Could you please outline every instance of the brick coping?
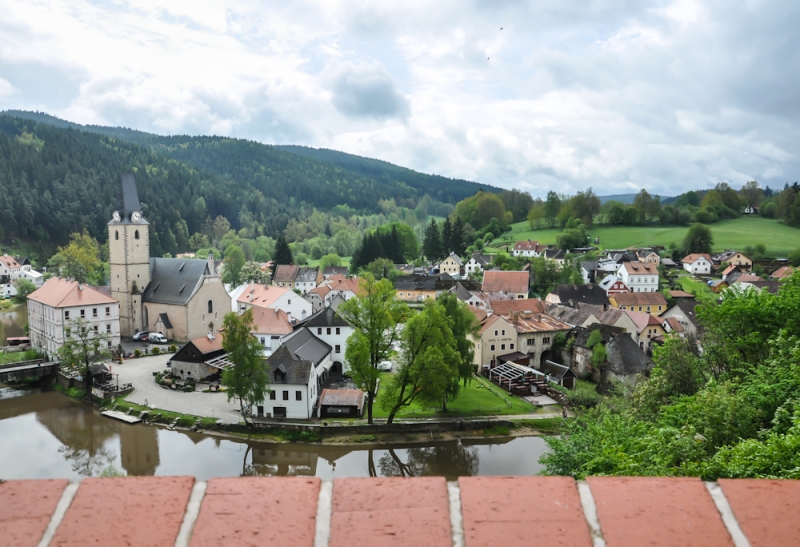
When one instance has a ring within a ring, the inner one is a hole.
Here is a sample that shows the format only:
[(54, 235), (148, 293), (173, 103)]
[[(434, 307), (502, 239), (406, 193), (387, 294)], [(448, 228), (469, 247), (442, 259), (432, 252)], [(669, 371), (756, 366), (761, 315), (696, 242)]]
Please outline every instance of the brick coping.
[(140, 477), (90, 478), (77, 483), (64, 480), (15, 480), (0, 483), (0, 544), (7, 546), (213, 546), (299, 545), (311, 547), (420, 545), (465, 547), (551, 545), (627, 547), (653, 545), (764, 547), (800, 545), (800, 481), (740, 479), (705, 483), (695, 478), (627, 477), (591, 477), (579, 482), (568, 477), (464, 477), (450, 483), (441, 477), (397, 478), (347, 478), (330, 481), (301, 477), (241, 477), (197, 481), (191, 477)]

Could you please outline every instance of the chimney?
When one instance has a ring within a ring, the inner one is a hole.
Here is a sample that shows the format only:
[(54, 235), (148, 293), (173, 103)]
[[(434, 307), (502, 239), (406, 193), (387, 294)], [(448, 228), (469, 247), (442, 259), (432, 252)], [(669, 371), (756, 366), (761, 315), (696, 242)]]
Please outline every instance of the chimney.
[(541, 321), (541, 315), (542, 314), (538, 313), (536, 315), (536, 321), (539, 322)]
[(81, 292), (83, 289), (84, 288), (82, 283), (78, 283), (78, 288)]
[(514, 323), (517, 323), (519, 319), (519, 312), (517, 311), (512, 311), (511, 314), (511, 318)]

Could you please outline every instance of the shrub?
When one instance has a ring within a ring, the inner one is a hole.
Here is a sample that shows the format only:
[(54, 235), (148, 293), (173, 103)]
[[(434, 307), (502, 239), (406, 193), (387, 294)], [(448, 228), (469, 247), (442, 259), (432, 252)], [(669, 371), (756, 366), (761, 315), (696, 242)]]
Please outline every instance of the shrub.
[(602, 397), (599, 395), (591, 384), (587, 385), (588, 384), (577, 383), (575, 389), (567, 391), (567, 399), (570, 407), (575, 408), (592, 408), (598, 405)]
[(170, 353), (174, 353), (177, 352), (177, 348), (175, 344), (169, 346), (168, 350)]
[(161, 351), (159, 347), (154, 347), (152, 350), (152, 355), (160, 355)]
[(186, 385), (181, 389), (185, 392), (194, 392), (195, 390), (195, 389), (194, 385)]
[(142, 352), (138, 349), (137, 348), (134, 352), (134, 357), (137, 358), (142, 356)]

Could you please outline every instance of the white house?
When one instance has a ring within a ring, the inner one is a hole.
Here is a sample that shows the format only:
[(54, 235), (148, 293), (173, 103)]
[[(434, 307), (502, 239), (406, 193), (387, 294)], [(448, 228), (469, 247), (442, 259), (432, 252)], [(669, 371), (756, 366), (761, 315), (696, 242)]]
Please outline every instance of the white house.
[(700, 253), (693, 253), (695, 254), (690, 254), (683, 258), (681, 262), (682, 262), (684, 269), (694, 275), (708, 275), (711, 273), (712, 263), (710, 254)]
[(539, 257), (547, 248), (547, 247), (538, 243), (538, 241), (529, 240), (525, 241), (517, 241), (512, 251), (513, 256), (534, 257)]
[(258, 417), (308, 419), (312, 417), (315, 404), (319, 394), (319, 384), (316, 368), (311, 360), (302, 358), (284, 345), (277, 349), (266, 361), (269, 368), (269, 394), (265, 400), (251, 408), (251, 415)]
[(25, 259), (4, 254), (0, 256), (0, 296), (5, 297), (17, 296), (17, 289), (13, 282), (19, 279), (25, 279), (31, 282), (38, 288), (43, 285), (43, 278), (42, 274), (32, 269), (30, 263)]
[(290, 321), (301, 322), (312, 315), (312, 304), (308, 301), (287, 287), (267, 286), (251, 283), (245, 291), (237, 299), (239, 314), (250, 308), (280, 309), (288, 315)]
[(120, 342), (119, 302), (101, 291), (73, 280), (53, 277), (49, 279), (44, 285), (28, 296), (28, 315), (29, 331), (32, 347), (43, 351), (52, 358), (65, 341), (69, 327), (74, 320), (81, 319), (96, 333), (107, 337), (106, 346), (110, 348), (117, 346)]
[(309, 330), (315, 337), (324, 342), (331, 348), (330, 353), (331, 366), (330, 371), (335, 374), (349, 373), (349, 366), (345, 358), (345, 351), (347, 339), (352, 335), (354, 329), (345, 321), (330, 307), (326, 307), (312, 316), (303, 326)]
[(617, 271), (617, 275), (631, 292), (655, 292), (659, 290), (659, 273), (656, 264), (652, 263), (636, 262), (623, 262), (619, 267)]
[(283, 338), (292, 334), (294, 329), (287, 314), (282, 310), (271, 308), (253, 308), (253, 321), (252, 334), (259, 342), (263, 348), (263, 355), (268, 357), (280, 347)]
[(488, 264), (494, 261), (497, 255), (492, 254), (485, 254), (478, 252), (474, 252), (470, 260), (465, 263), (464, 268), (465, 274), (468, 275), (474, 272), (481, 271), (487, 268)]

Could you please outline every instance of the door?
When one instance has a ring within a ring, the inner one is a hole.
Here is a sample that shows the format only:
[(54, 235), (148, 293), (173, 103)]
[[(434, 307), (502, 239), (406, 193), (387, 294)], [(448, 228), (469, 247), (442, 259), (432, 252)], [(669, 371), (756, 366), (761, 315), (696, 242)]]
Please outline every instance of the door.
[(264, 407), (260, 405), (257, 408), (257, 416), (259, 417), (263, 417), (264, 415)]
[(287, 410), (286, 407), (274, 407), (273, 410), (273, 416), (277, 418), (285, 418), (287, 414)]

